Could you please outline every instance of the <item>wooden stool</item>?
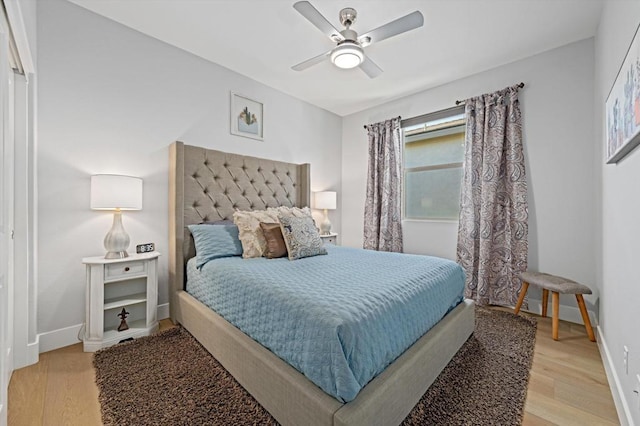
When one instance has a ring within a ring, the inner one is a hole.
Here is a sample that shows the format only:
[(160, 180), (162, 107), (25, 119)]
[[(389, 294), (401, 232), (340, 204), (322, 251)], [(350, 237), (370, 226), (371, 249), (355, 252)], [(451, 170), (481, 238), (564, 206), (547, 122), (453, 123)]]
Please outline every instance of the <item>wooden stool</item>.
[(518, 314), (521, 307), (530, 284), (542, 288), (542, 317), (547, 317), (548, 292), (552, 291), (552, 305), (553, 309), (552, 318), (552, 336), (554, 340), (558, 340), (559, 306), (559, 294), (575, 294), (576, 298), (582, 317), (589, 339), (595, 343), (595, 338), (594, 334), (582, 295), (592, 293), (591, 289), (586, 286), (565, 278), (544, 273), (530, 271), (526, 271), (519, 275), (523, 283), (514, 313)]

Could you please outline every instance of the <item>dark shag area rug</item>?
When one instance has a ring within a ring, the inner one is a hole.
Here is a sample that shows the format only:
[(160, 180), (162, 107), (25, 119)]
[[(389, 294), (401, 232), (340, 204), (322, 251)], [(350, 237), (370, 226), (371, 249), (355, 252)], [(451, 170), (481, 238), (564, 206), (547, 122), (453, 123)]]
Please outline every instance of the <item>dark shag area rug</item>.
[[(95, 352), (94, 362), (104, 425), (278, 425), (268, 412), (184, 329), (177, 327), (156, 334)], [(521, 425), (535, 341), (536, 325), (535, 319), (517, 316), (507, 312), (476, 307), (476, 324), (474, 333), (454, 357), (403, 422), (404, 425)]]

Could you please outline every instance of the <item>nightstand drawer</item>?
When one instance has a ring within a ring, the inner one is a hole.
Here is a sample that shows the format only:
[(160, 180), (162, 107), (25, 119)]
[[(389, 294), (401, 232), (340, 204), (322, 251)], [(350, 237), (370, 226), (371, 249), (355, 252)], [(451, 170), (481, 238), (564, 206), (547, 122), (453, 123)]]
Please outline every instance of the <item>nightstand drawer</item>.
[(146, 275), (147, 261), (129, 261), (131, 262), (114, 263), (105, 265), (105, 281), (112, 281), (120, 279), (126, 279), (133, 276), (142, 276)]
[(321, 238), (324, 244), (330, 244), (337, 245), (337, 238), (338, 234), (327, 234), (323, 235), (320, 235)]

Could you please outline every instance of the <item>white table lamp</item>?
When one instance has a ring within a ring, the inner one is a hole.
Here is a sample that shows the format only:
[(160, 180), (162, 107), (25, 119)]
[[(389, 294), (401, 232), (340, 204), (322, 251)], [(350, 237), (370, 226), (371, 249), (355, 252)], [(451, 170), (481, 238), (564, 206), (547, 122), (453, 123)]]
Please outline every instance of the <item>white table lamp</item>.
[(314, 192), (314, 207), (317, 209), (324, 209), (324, 218), (320, 225), (320, 230), (322, 235), (327, 235), (331, 233), (331, 223), (328, 217), (328, 210), (332, 210), (336, 209), (336, 204), (337, 196), (336, 192), (332, 191), (324, 191), (320, 192)]
[(105, 258), (110, 259), (124, 258), (128, 256), (127, 249), (130, 243), (130, 238), (124, 229), (122, 223), (122, 210), (142, 210), (142, 179), (136, 177), (106, 174), (100, 174), (91, 176), (91, 209), (98, 210), (114, 210), (114, 218), (112, 227), (105, 237), (104, 242), (104, 246), (107, 251)]

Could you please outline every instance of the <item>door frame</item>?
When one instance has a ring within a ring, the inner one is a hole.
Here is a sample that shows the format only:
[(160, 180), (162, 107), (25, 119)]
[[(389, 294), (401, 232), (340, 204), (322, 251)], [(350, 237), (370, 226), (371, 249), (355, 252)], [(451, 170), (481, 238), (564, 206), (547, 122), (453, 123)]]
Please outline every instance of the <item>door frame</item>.
[[(6, 247), (13, 249), (12, 257), (9, 261), (10, 285), (8, 289), (7, 308), (0, 315), (7, 315), (6, 320), (0, 319), (7, 323), (6, 336), (0, 346), (9, 346), (11, 351), (3, 364), (3, 370), (0, 376), (0, 426), (4, 426), (7, 421), (8, 384), (13, 369), (38, 362), (37, 313), (37, 180), (36, 132), (36, 84), (34, 63), (30, 48), (27, 29), (19, 0), (1, 0), (4, 6), (1, 22), (6, 39), (5, 47), (9, 42), (12, 60), (24, 74), (14, 73), (8, 66), (2, 66), (3, 82), (5, 73), (12, 77), (13, 83), (11, 88), (12, 98), (5, 103), (4, 96), (1, 102), (10, 107), (11, 115), (9, 119), (11, 126), (9, 136), (12, 142), (12, 152), (7, 156), (0, 159), (4, 164), (11, 163), (11, 171), (10, 175), (13, 204), (9, 210), (11, 215), (11, 238)], [(30, 9), (24, 9), (30, 14), (28, 18), (35, 18), (35, 6)], [(9, 62), (6, 56), (4, 61)]]
[(14, 231), (13, 227), (14, 205), (13, 197), (14, 193), (14, 148), (13, 125), (14, 114), (13, 73), (9, 61), (9, 44), (10, 30), (4, 15), (0, 18), (0, 150), (0, 172), (2, 176), (0, 183), (0, 207), (2, 211), (0, 215), (0, 248), (2, 252), (0, 256), (0, 425), (5, 425), (7, 421), (8, 403), (8, 387), (13, 367), (13, 327), (14, 267), (13, 263), (14, 245)]
[[(14, 194), (15, 228), (14, 279), (19, 285), (14, 286), (13, 346), (14, 356), (13, 365), (15, 369), (38, 363), (39, 343), (37, 331), (37, 236), (37, 135), (36, 131), (37, 91), (37, 82), (33, 56), (31, 52), (28, 33), (20, 1), (10, 0), (0, 0), (3, 4), (11, 32), (15, 56), (24, 74), (15, 76), (15, 189)], [(35, 14), (35, 10), (24, 9), (28, 13)]]

